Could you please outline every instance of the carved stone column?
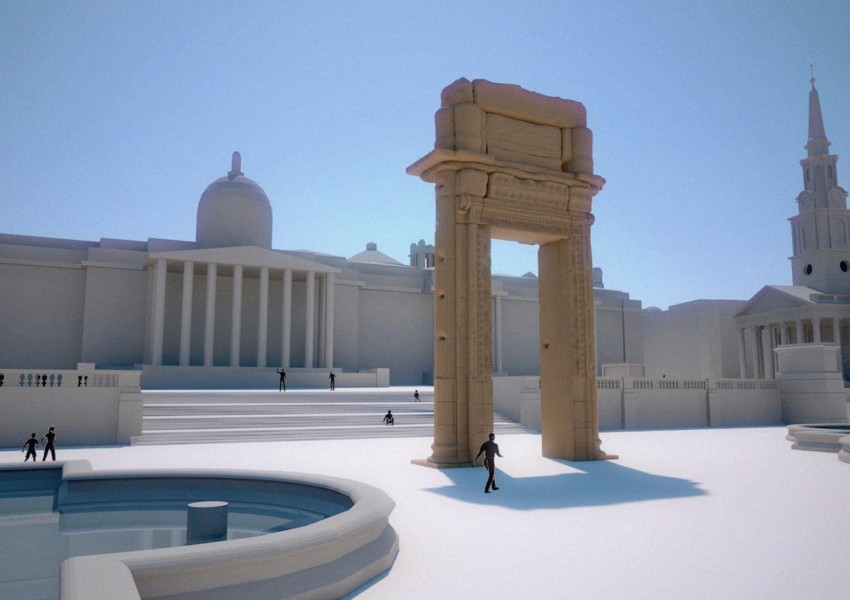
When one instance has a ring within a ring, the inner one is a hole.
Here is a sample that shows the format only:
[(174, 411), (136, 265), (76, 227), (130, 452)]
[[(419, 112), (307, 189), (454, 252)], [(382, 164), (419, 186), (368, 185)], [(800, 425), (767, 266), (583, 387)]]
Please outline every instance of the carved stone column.
[(283, 273), (282, 288), (282, 310), (281, 319), (282, 323), (281, 332), (281, 366), (289, 369), (291, 357), (291, 345), (290, 341), (291, 335), (292, 307), (292, 271), (286, 268)]
[(315, 271), (307, 271), (306, 276), (305, 320), (304, 368), (313, 369), (314, 339), (315, 289)]
[(193, 292), (193, 287), (194, 265), (193, 261), (185, 261), (183, 267), (183, 284), (182, 291), (181, 322), (179, 354), (179, 366), (186, 366), (190, 365), (191, 335)]
[(591, 460), (604, 457), (598, 437), (598, 420), (593, 316), (592, 269), (589, 235), (589, 220), (577, 218), (573, 222), (571, 236), (567, 239), (541, 245), (538, 253), (539, 265), (541, 409), (541, 430), (543, 442), (543, 455), (549, 457), (566, 457), (572, 460)]
[[(745, 342), (746, 336), (745, 329), (739, 327), (738, 332), (738, 342), (739, 364), (739, 375), (741, 379), (746, 379), (747, 372), (746, 365)], [(781, 323), (780, 325), (780, 332), (781, 330)]]
[(270, 275), (268, 267), (260, 267), (259, 292), (258, 305), (259, 303), (258, 318), (257, 347), (257, 367), (266, 367), (267, 363), (268, 317), (268, 307), (269, 279)]
[(154, 265), (154, 282), (152, 336), (152, 364), (158, 366), (163, 364), (163, 350), (165, 318), (166, 287), (167, 275), (167, 260), (159, 257)]
[(230, 361), (230, 367), (240, 367), (241, 337), (242, 305), (243, 275), (244, 271), (243, 265), (233, 265), (232, 290), (231, 336)]
[(207, 269), (205, 321), (204, 348), (204, 366), (213, 366), (214, 362), (214, 349), (215, 327), (217, 277), (217, 263), (208, 263)]
[(435, 394), (441, 399), (435, 406), (435, 439), (429, 461), (440, 465), (468, 463), (493, 426), (490, 254), (490, 227), (478, 224), (476, 217), (481, 207), (473, 207), (473, 193), (479, 198), (486, 190), (487, 175), (468, 170), (462, 173), (447, 171), (440, 174), (437, 184), (437, 208), (435, 285)]
[(773, 331), (772, 326), (770, 324), (763, 326), (761, 333), (761, 344), (763, 352), (763, 379), (774, 379), (773, 336)]

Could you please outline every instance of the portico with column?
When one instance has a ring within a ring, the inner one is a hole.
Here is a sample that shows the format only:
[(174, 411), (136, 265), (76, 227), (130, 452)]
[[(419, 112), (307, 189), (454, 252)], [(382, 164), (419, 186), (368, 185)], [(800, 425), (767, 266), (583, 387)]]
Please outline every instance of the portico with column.
[[(792, 286), (766, 286), (755, 296), (735, 318), (738, 335), (738, 352), (741, 377), (747, 379), (774, 379), (777, 371), (775, 350), (781, 346), (812, 344), (826, 344), (839, 346), (843, 357), (850, 317), (850, 307), (832, 302), (831, 298), (811, 289)], [(850, 372), (847, 367), (848, 359), (843, 359), (845, 378)]]
[[(238, 247), (151, 253), (147, 267), (151, 272), (152, 291), (148, 342), (147, 363), (154, 366), (171, 365), (186, 367), (199, 366), (313, 368), (333, 369), (334, 295), (335, 275), (339, 270), (329, 266), (281, 253), (253, 247)], [(293, 332), (293, 322), (301, 328)]]

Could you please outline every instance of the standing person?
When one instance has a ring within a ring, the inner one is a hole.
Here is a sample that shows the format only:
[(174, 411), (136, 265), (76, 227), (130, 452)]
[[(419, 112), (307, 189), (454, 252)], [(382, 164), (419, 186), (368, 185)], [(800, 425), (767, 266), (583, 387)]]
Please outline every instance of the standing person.
[(285, 370), (282, 368), (276, 371), (279, 375), (279, 391), (286, 391), (286, 375)]
[(420, 398), (419, 393), (417, 388), (414, 393), (414, 401), (416, 402), (420, 402)]
[(383, 420), (386, 424), (387, 425), (394, 425), (394, 417), (391, 412), (391, 410), (388, 410), (388, 413), (384, 416)]
[(329, 375), (330, 386), (330, 390), (333, 391), (335, 390), (335, 374), (331, 371)]
[(54, 462), (56, 460), (55, 451), (55, 427), (51, 426), (46, 434), (42, 438), (42, 443), (46, 438), (48, 442), (44, 446), (43, 461), (46, 461), (47, 456), (49, 451)]
[(487, 441), (483, 443), (477, 456), (475, 457), (474, 462), (477, 466), (477, 461), (481, 454), (485, 453), (485, 461), (484, 463), (488, 470), (488, 478), (485, 487), (485, 493), (490, 493), (490, 487), (494, 490), (498, 490), (495, 480), (495, 456), (497, 455), (502, 458), (498, 446), (494, 441), (495, 437), (494, 433), (489, 433)]
[(22, 447), (22, 453), (26, 447), (27, 451), (25, 458), (25, 463), (31, 455), (34, 463), (37, 461), (37, 456), (35, 448), (40, 445), (35, 432), (33, 432), (30, 439), (25, 442)]

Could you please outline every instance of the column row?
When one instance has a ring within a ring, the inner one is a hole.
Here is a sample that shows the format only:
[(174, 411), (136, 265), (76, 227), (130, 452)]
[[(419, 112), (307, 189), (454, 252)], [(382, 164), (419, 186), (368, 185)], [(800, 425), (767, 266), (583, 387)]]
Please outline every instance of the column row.
[[(739, 363), (741, 378), (770, 379), (775, 377), (774, 355), (773, 350), (778, 346), (791, 344), (820, 343), (826, 342), (840, 345), (840, 317), (814, 318), (757, 325), (738, 329)], [(822, 330), (827, 330), (827, 336), (823, 335)], [(747, 361), (748, 350), (750, 361)]]
[[(333, 368), (334, 290), (334, 273), (319, 274), (321, 284), (319, 335), (319, 367)], [(161, 257), (154, 265), (151, 363), (162, 366), (165, 322), (167, 260)], [(179, 366), (190, 366), (194, 276), (195, 264), (191, 261), (184, 261), (180, 323)], [(204, 329), (203, 366), (214, 366), (215, 325), (218, 267), (217, 263), (207, 263), (206, 268), (206, 291)], [(229, 366), (240, 367), (240, 361), (244, 267), (240, 265), (233, 265)], [(281, 271), (281, 367), (288, 368), (291, 362), (291, 347), (293, 272), (290, 268)], [(259, 280), (257, 347), (257, 367), (267, 367), (269, 292), (270, 271), (269, 267), (259, 267)], [(314, 351), (316, 324), (316, 271), (305, 271), (305, 368), (314, 368)]]

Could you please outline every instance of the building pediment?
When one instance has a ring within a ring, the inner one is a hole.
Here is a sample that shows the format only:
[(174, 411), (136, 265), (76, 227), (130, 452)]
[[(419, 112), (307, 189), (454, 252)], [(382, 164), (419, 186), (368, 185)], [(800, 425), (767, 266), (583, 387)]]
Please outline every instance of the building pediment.
[(150, 253), (148, 261), (149, 265), (163, 258), (168, 262), (183, 263), (189, 261), (199, 264), (206, 264), (213, 263), (224, 266), (234, 266), (239, 265), (252, 269), (265, 267), (271, 270), (290, 270), (294, 272), (340, 273), (340, 269), (316, 262), (297, 257), (278, 251), (265, 249), (253, 246), (240, 246), (236, 247), (181, 250)]
[(803, 286), (776, 286), (770, 285), (764, 287), (751, 298), (744, 307), (735, 317), (741, 317), (803, 307), (814, 304), (813, 297), (822, 294), (816, 290)]

